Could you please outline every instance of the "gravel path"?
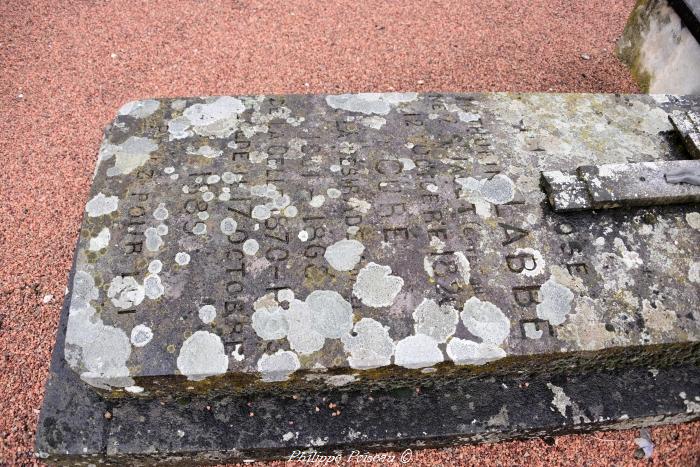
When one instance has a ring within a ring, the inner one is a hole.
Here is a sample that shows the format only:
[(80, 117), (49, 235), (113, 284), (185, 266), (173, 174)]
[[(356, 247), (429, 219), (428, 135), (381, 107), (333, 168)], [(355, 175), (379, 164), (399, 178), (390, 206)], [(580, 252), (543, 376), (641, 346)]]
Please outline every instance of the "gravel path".
[[(409, 90), (428, 91), (543, 91), (634, 92), (638, 89), (612, 51), (635, 0), (436, 1), (371, 3), (354, 1), (329, 2), (277, 1), (140, 2), (34, 1), (0, 1), (0, 361), (0, 465), (31, 464), (34, 432), (67, 276), (103, 128), (124, 101), (157, 96), (268, 93), (302, 93)], [(634, 432), (562, 437), (552, 446), (536, 441), (420, 452), (416, 458), (426, 465), (437, 463), (519, 463), (600, 464), (633, 462)], [(657, 442), (657, 459), (675, 465), (698, 465), (700, 423), (652, 430)]]

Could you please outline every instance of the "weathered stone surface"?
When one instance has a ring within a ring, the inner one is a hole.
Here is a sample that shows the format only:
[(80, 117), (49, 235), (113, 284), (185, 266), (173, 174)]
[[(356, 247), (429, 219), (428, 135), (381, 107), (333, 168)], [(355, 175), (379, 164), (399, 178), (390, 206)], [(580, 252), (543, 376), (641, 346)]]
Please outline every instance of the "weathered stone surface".
[(545, 373), (574, 366), (697, 360), (700, 311), (699, 210), (696, 204), (562, 215), (551, 212), (540, 185), (540, 171), (564, 171), (581, 166), (688, 158), (668, 119), (668, 111), (698, 109), (700, 98), (596, 95), (471, 95), (392, 93), (328, 96), (225, 97), (143, 101), (126, 105), (106, 132), (82, 227), (71, 293), (65, 359), (84, 381), (111, 394), (160, 395), (181, 391), (226, 392), (400, 384), (422, 377), (449, 377), (525, 371)]

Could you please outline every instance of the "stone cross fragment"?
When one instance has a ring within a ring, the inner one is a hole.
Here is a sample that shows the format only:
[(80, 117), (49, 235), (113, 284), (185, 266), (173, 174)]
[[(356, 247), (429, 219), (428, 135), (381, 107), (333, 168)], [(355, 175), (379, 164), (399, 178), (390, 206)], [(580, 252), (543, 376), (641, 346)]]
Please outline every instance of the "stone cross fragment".
[[(542, 172), (542, 184), (552, 208), (557, 212), (612, 208), (624, 206), (648, 206), (700, 202), (700, 160), (677, 160), (670, 161), (612, 164), (597, 166), (582, 166), (572, 172), (550, 171)], [(700, 157), (700, 131), (698, 127), (700, 117), (697, 113), (690, 111), (685, 112), (675, 111), (668, 117), (680, 136), (689, 155), (697, 159)]]

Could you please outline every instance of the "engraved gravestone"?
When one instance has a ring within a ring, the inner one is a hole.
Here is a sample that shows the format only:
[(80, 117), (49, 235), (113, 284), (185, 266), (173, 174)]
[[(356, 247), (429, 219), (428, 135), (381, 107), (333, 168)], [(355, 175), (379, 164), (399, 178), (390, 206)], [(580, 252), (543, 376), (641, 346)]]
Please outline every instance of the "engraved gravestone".
[[(667, 117), (672, 110), (698, 110), (699, 97), (585, 95), (435, 94), (389, 93), (328, 96), (260, 96), (147, 100), (126, 104), (106, 132), (82, 226), (71, 290), (64, 358), (83, 381), (108, 395), (155, 395), (191, 391), (207, 393), (396, 384), (417, 378), (460, 377), (518, 371), (550, 372), (559, 367), (642, 362), (658, 364), (697, 358), (700, 333), (700, 212), (697, 187), (683, 183), (677, 205), (657, 205), (652, 195), (644, 207), (594, 210), (610, 205), (581, 205), (582, 212), (555, 213), (540, 182), (571, 181), (574, 192), (579, 181), (567, 173), (577, 167), (689, 159), (688, 151)], [(638, 173), (622, 170), (605, 179), (612, 188)], [(636, 197), (627, 184), (619, 196)], [(602, 168), (586, 181), (594, 186)]]

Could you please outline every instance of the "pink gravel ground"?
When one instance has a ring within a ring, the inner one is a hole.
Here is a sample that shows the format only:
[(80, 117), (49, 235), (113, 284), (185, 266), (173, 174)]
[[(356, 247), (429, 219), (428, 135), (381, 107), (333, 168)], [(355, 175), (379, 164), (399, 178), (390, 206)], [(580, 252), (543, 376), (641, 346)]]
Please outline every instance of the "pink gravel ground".
[[(0, 296), (0, 464), (18, 465), (31, 464), (34, 432), (72, 254), (104, 126), (123, 102), (138, 98), (195, 95), (413, 90), (424, 91), (543, 91), (634, 92), (638, 89), (612, 51), (635, 0), (543, 1), (456, 0), (411, 2), (284, 2), (268, 1), (148, 2), (26, 1), (6, 0), (0, 3)], [(537, 441), (416, 452), (417, 464), (560, 464), (615, 465), (633, 464), (634, 432), (559, 437), (553, 447)], [(700, 464), (700, 423), (652, 429), (658, 447), (653, 462), (684, 466)]]

